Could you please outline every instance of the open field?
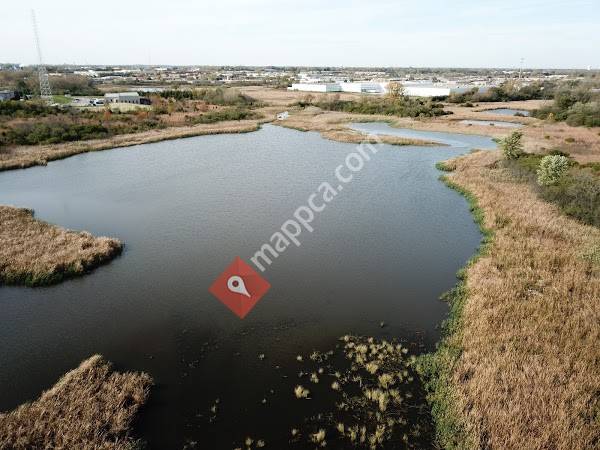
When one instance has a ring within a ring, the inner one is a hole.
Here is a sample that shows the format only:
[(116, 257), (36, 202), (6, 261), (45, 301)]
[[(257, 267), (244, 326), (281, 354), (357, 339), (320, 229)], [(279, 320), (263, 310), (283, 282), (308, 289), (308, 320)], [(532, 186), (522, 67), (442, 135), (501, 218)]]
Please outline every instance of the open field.
[(247, 86), (247, 87), (236, 88), (242, 93), (265, 103), (275, 106), (282, 107), (289, 106), (303, 99), (308, 95), (318, 98), (324, 95), (334, 95), (338, 94), (342, 100), (355, 100), (361, 98), (361, 94), (347, 93), (331, 93), (327, 94), (323, 93), (292, 91), (285, 89), (277, 89), (261, 86)]
[(446, 337), (438, 350), (426, 365), (431, 381), (433, 408), (441, 441), (446, 448), (533, 449), (596, 449), (600, 438), (600, 397), (600, 349), (598, 345), (600, 338), (600, 230), (579, 223), (563, 215), (553, 206), (539, 199), (527, 184), (516, 182), (502, 165), (499, 152), (476, 152), (447, 162), (445, 166), (454, 171), (447, 177), (449, 184), (468, 194), (479, 209), (476, 213), (490, 238), (481, 256), (466, 268), (463, 282), (451, 295), (452, 311)]
[(80, 275), (120, 254), (123, 244), (118, 240), (105, 237), (95, 237), (86, 232), (74, 232), (35, 219), (31, 210), (16, 208), (8, 206), (0, 206), (0, 284), (24, 284), (32, 286), (55, 283), (65, 278)]
[(23, 404), (11, 412), (0, 414), (0, 450), (54, 449), (88, 449), (127, 450), (140, 447), (129, 431), (133, 418), (148, 397), (152, 379), (146, 373), (121, 373), (112, 371), (110, 364), (103, 360), (101, 356), (95, 355), (81, 363), (79, 367), (67, 373), (49, 390), (43, 393), (40, 398), (30, 403)]

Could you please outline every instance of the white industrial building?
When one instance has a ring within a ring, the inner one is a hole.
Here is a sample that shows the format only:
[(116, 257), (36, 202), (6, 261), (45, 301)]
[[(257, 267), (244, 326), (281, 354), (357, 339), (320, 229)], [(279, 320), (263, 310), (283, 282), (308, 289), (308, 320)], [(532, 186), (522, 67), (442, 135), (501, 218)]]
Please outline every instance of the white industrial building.
[(486, 92), (489, 88), (484, 86), (460, 85), (449, 83), (401, 83), (404, 90), (405, 95), (409, 96), (430, 97), (444, 97), (454, 93), (455, 94), (460, 94), (476, 88), (481, 92)]
[(341, 92), (341, 88), (339, 84), (335, 83), (296, 83), (289, 87), (288, 86), (288, 90), (298, 91), (313, 92)]
[(339, 84), (341, 88), (342, 92), (367, 93), (379, 94), (383, 94), (385, 91), (384, 83), (376, 82), (343, 82)]
[[(301, 83), (293, 84), (287, 90), (313, 92), (344, 92), (359, 93), (382, 94), (387, 93), (387, 89), (388, 81), (384, 82), (350, 82), (328, 83)], [(460, 85), (449, 83), (411, 82), (401, 82), (405, 95), (409, 96), (428, 97), (442, 97), (447, 96), (453, 93), (463, 93), (476, 88), (481, 92), (487, 91), (490, 88), (485, 86), (465, 85)]]
[(341, 92), (364, 93), (382, 94), (385, 92), (384, 83), (374, 82), (341, 82), (337, 83), (295, 83), (287, 90), (313, 92)]
[(140, 99), (141, 99), (140, 95), (136, 92), (123, 92), (121, 93), (109, 93), (105, 94), (104, 99), (105, 97), (105, 103), (120, 103), (139, 104), (141, 103)]

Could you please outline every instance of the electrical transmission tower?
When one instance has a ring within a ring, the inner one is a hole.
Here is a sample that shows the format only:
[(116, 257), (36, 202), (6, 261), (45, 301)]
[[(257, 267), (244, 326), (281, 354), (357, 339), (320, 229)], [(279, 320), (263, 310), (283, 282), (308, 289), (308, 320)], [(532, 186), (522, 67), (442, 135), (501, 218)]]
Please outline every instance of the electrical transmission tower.
[(50, 104), (53, 100), (48, 74), (44, 65), (43, 62), (41, 49), (39, 36), (36, 18), (34, 10), (31, 10), (32, 20), (39, 63), (38, 66), (38, 73), (40, 88), (40, 97)]

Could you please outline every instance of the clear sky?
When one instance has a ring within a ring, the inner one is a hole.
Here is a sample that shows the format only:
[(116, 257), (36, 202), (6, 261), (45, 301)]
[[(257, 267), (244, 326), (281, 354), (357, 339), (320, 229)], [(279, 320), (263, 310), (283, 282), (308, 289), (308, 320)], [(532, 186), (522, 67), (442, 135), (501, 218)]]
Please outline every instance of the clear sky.
[(525, 67), (546, 68), (600, 68), (600, 0), (466, 0), (440, 1), (372, 0), (368, 1), (308, 0), (290, 2), (282, 0), (100, 0), (2, 0), (0, 21), (0, 62), (36, 63), (36, 57), (30, 12), (31, 8), (36, 9), (45, 63), (109, 64), (250, 65), (504, 67), (518, 67), (520, 58), (525, 58)]

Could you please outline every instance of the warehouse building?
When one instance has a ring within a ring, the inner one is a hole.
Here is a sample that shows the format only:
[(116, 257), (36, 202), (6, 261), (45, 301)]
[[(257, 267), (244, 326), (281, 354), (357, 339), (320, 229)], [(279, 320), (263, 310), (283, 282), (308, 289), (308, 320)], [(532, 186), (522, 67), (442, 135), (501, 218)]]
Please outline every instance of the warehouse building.
[(339, 84), (335, 83), (296, 83), (289, 87), (288, 86), (288, 90), (298, 91), (313, 92), (341, 92), (341, 88)]
[[(296, 91), (317, 92), (344, 92), (355, 93), (382, 94), (387, 93), (387, 88), (388, 82), (342, 82), (338, 83), (303, 83), (293, 84), (287, 89)], [(478, 89), (480, 93), (486, 92), (489, 88), (488, 86), (464, 85), (449, 83), (413, 82), (404, 83), (400, 82), (404, 90), (405, 95), (409, 96), (428, 97), (446, 97), (453, 93), (460, 94), (474, 89)]]
[(111, 103), (122, 103), (137, 104), (141, 104), (140, 98), (141, 99), (140, 95), (136, 92), (126, 92), (122, 93), (108, 93), (104, 96), (106, 104)]

